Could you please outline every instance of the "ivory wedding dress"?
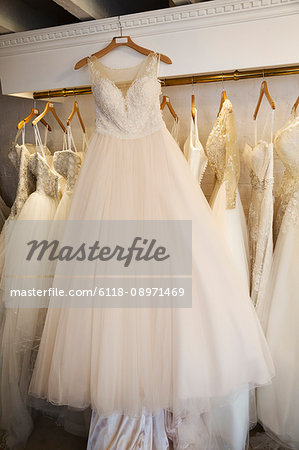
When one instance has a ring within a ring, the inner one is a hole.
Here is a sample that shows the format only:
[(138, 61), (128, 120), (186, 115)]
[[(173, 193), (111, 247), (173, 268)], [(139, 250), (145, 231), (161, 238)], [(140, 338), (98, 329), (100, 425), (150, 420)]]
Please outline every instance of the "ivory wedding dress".
[[(265, 298), (267, 283), (271, 268), (273, 253), (273, 235), (272, 231), (273, 223), (273, 143), (273, 133), (274, 109), (272, 113), (271, 138), (270, 143), (261, 140), (257, 142), (257, 132), (255, 132), (256, 140), (253, 148), (246, 144), (243, 154), (244, 161), (250, 172), (251, 184), (252, 188), (248, 219), (249, 229), (249, 244), (251, 268), (251, 297), (264, 330), (266, 329), (267, 315), (270, 307), (266, 303)], [(255, 128), (258, 124), (255, 120)]]
[[(236, 139), (232, 103), (227, 99), (223, 104), (214, 126), (207, 140), (206, 151), (209, 159), (209, 163), (216, 173), (216, 183), (210, 201), (211, 207), (223, 236), (224, 241), (227, 245), (241, 281), (249, 292), (248, 242), (248, 236), (245, 216), (238, 189), (239, 174), (240, 170), (239, 152), (236, 146)], [(225, 437), (225, 444), (228, 448), (236, 450), (245, 448), (249, 426), (249, 386), (245, 386), (230, 405), (214, 413), (221, 435)]]
[(194, 114), (194, 118), (191, 116), (189, 135), (184, 145), (184, 153), (187, 160), (192, 173), (200, 185), (207, 166), (208, 160), (198, 136), (197, 111), (195, 108)]
[(206, 146), (206, 151), (210, 165), (214, 171), (216, 176), (216, 183), (210, 201), (211, 208), (223, 234), (224, 241), (228, 244), (229, 250), (245, 287), (249, 289), (249, 263), (248, 234), (245, 216), (239, 193), (238, 186), (240, 171), (239, 151), (236, 146), (236, 139), (232, 105), (228, 98), (223, 104), (214, 126), (208, 138)]
[[(20, 307), (6, 307), (1, 335), (0, 348), (1, 359), (0, 384), (0, 428), (7, 432), (6, 444), (10, 448), (24, 445), (31, 431), (33, 426), (29, 408), (27, 404), (28, 389), (45, 318), (45, 308), (21, 307), (22, 303), (26, 298), (20, 297)], [(29, 156), (29, 169), (36, 179), (36, 191), (31, 194), (24, 203), (6, 246), (6, 261), (1, 283), (2, 295), (8, 295), (9, 290), (16, 288), (14, 278), (9, 277), (14, 274), (17, 267), (22, 268), (22, 275), (26, 276), (26, 264), (20, 260), (18, 253), (18, 241), (22, 225), (29, 219), (30, 227), (26, 227), (26, 233), (31, 232), (27, 236), (28, 242), (36, 237), (34, 224), (44, 220), (44, 229), (45, 235), (49, 234), (51, 221), (54, 217), (57, 208), (59, 196), (58, 185), (58, 176), (50, 167), (53, 157), (37, 152)], [(52, 280), (47, 278), (49, 261), (41, 262), (37, 261), (34, 273), (36, 277), (32, 279), (30, 287), (41, 289), (51, 286)], [(22, 289), (21, 280), (17, 288)], [(42, 145), (40, 149), (44, 153)]]
[[(192, 308), (63, 308), (63, 302), (56, 327), (57, 309), (49, 308), (30, 388), (31, 395), (45, 398), (54, 403), (83, 409), (89, 406), (100, 416), (108, 417), (115, 413), (136, 417), (158, 415), (162, 409), (171, 410), (179, 428), (179, 449), (189, 444), (201, 449), (210, 449), (215, 430), (204, 419), (211, 409), (226, 404), (244, 386), (254, 386), (268, 383), (273, 375), (273, 368), (267, 345), (247, 291), (239, 279), (221, 238), (208, 205), (195, 179), (191, 176), (185, 158), (165, 126), (161, 115), (159, 97), (162, 89), (157, 78), (158, 57), (151, 53), (140, 65), (126, 69), (109, 69), (93, 56), (89, 60), (96, 111), (96, 131), (92, 138), (75, 188), (69, 217), (71, 226), (72, 220), (187, 220), (192, 220), (193, 267), (192, 272)], [(80, 272), (80, 265), (74, 261), (63, 270), (67, 279), (65, 289), (72, 288), (72, 274)], [(95, 278), (90, 281), (90, 286), (95, 286), (97, 282)], [(98, 271), (96, 262), (93, 267), (94, 276)], [(58, 261), (56, 275), (62, 269)], [(58, 281), (55, 274), (54, 287)]]
[[(67, 220), (72, 198), (73, 192), (80, 170), (84, 157), (87, 142), (85, 134), (83, 132), (83, 147), (81, 152), (77, 151), (72, 135), (70, 126), (67, 126), (67, 149), (63, 149), (62, 151), (57, 151), (54, 153), (53, 164), (56, 171), (59, 174), (65, 179), (65, 185), (63, 194), (58, 206), (54, 219), (55, 220)], [(71, 149), (73, 145), (74, 150)]]
[[(169, 450), (169, 445), (168, 436), (176, 438), (176, 430), (173, 430), (170, 421), (170, 429), (166, 426), (169, 416), (167, 412), (162, 411), (154, 417), (150, 417), (143, 415), (139, 418), (132, 418), (124, 415), (114, 414), (108, 418), (104, 417), (99, 417), (97, 413), (93, 410), (91, 421), (88, 443), (88, 450), (99, 449), (106, 449), (117, 450), (121, 444), (126, 449), (138, 447), (149, 450)], [(185, 156), (188, 161), (191, 171), (200, 184), (207, 165), (207, 158), (198, 137), (197, 120), (197, 110), (194, 120), (191, 116), (190, 132), (184, 146), (184, 152)], [(173, 127), (171, 133), (175, 140), (178, 136)], [(174, 126), (179, 127), (176, 120)]]
[(299, 116), (295, 117), (294, 110), (292, 116), (287, 125), (277, 132), (274, 141), (275, 150), (285, 167), (280, 189), (279, 214), (280, 229), (275, 248), (272, 268), (267, 289), (268, 303), (270, 307), (266, 335), (275, 365), (276, 375), (272, 385), (258, 389), (258, 416), (266, 431), (273, 437), (279, 440), (285, 446), (295, 449), (299, 449), (299, 391), (298, 387), (299, 367), (299, 329), (298, 325), (299, 309), (299, 279), (298, 275), (299, 259), (299, 154), (298, 150), (299, 134)]

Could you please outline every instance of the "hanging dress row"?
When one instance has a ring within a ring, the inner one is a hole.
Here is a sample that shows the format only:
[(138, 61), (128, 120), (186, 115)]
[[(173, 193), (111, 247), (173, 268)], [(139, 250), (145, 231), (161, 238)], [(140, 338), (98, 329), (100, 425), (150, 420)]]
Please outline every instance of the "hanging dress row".
[[(0, 426), (7, 434), (6, 445), (10, 448), (24, 444), (32, 430), (33, 425), (28, 398), (28, 389), (43, 329), (46, 313), (46, 303), (34, 308), (7, 308), (4, 312), (4, 294), (14, 287), (14, 280), (9, 278), (9, 274), (13, 273), (15, 268), (22, 264), (19, 260), (18, 255), (15, 251), (18, 247), (19, 231), (25, 221), (30, 221), (28, 242), (34, 238), (42, 220), (44, 236), (49, 239), (55, 235), (55, 220), (66, 220), (71, 200), (72, 193), (80, 168), (84, 153), (78, 153), (70, 149), (64, 149), (51, 155), (49, 149), (42, 143), (37, 124), (34, 129), (36, 145), (25, 144), (25, 132), (22, 132), (22, 145), (15, 144), (10, 155), (16, 155), (19, 159), (19, 180), (17, 194), (9, 221), (8, 233), (4, 229), (1, 235), (3, 247), (1, 251), (5, 250), (5, 269), (2, 276), (1, 285), (2, 321), (0, 340), (1, 370), (0, 375), (0, 401), (1, 405)], [(49, 261), (45, 260), (35, 262), (34, 278), (31, 284), (37, 289), (45, 289), (51, 286), (52, 281), (47, 275), (49, 271)], [(70, 128), (67, 129), (68, 137), (64, 136), (64, 148), (68, 144), (70, 148), (72, 138)], [(10, 219), (18, 221), (19, 227), (14, 226)], [(22, 274), (25, 278), (27, 267), (25, 263)]]

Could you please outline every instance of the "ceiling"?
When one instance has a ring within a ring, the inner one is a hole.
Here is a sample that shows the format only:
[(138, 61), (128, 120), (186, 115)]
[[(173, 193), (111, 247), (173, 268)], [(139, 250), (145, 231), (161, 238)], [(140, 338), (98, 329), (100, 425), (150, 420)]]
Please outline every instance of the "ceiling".
[(0, 34), (11, 33), (61, 25), (75, 23), (81, 21), (96, 19), (147, 11), (204, 1), (213, 1), (211, 0), (126, 0), (0, 0)]

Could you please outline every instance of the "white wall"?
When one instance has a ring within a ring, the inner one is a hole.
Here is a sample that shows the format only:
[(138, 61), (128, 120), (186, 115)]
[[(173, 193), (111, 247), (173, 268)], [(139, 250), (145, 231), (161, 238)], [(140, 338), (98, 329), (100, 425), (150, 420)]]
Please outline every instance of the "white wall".
[[(298, 64), (299, 18), (299, 0), (215, 0), (211, 2), (203, 2), (171, 8), (123, 16), (121, 20), (124, 35), (130, 35), (140, 45), (165, 54), (172, 59), (173, 65), (161, 65), (161, 77), (169, 77), (252, 68), (291, 65)], [(86, 85), (89, 81), (87, 71), (73, 69), (77, 61), (99, 50), (108, 44), (112, 37), (120, 34), (118, 17), (50, 28), (0, 36), (0, 74), (3, 93), (10, 94)], [(144, 57), (123, 47), (119, 52), (115, 51), (105, 57), (107, 64), (116, 67), (136, 64)]]

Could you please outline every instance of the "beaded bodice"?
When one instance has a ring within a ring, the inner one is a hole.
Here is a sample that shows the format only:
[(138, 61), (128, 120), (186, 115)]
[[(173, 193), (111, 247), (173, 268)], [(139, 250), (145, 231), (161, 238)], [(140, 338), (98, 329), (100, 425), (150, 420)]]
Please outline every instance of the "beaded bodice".
[(16, 195), (15, 200), (11, 208), (9, 219), (16, 218), (20, 212), (28, 197), (35, 189), (35, 178), (29, 169), (30, 153), (27, 145), (21, 145), (15, 144), (9, 152), (8, 156), (12, 163), (15, 167), (18, 172), (18, 182)]
[(59, 191), (58, 176), (50, 167), (52, 156), (46, 156), (47, 160), (41, 154), (37, 152), (30, 156), (29, 168), (36, 178), (36, 192), (47, 195), (57, 199)]
[(96, 113), (96, 125), (99, 133), (109, 135), (122, 139), (134, 139), (146, 136), (166, 127), (160, 109), (159, 97), (161, 92), (161, 86), (157, 76), (158, 58), (156, 54), (152, 53), (137, 66), (124, 69), (113, 69), (105, 66), (95, 57), (90, 57), (89, 62)]
[(53, 160), (53, 164), (56, 171), (62, 176), (66, 179), (66, 192), (72, 192), (74, 188), (80, 169), (82, 161), (81, 158), (80, 153), (69, 150), (63, 150), (55, 152)]
[(227, 208), (231, 209), (235, 208), (236, 202), (236, 191), (239, 179), (240, 171), (239, 151), (236, 146), (236, 138), (232, 106), (231, 102), (227, 99), (225, 100), (212, 130), (208, 138), (206, 146), (206, 153), (208, 157), (210, 165), (214, 171), (218, 182), (222, 183), (226, 182), (226, 188)]
[(285, 167), (285, 171), (281, 183), (277, 192), (278, 201), (277, 202), (277, 210), (275, 222), (275, 234), (277, 235), (284, 215), (287, 214), (287, 219), (285, 223), (299, 223), (299, 114), (296, 118), (294, 110), (292, 112), (291, 117), (283, 128), (277, 132), (274, 141), (275, 150)]

